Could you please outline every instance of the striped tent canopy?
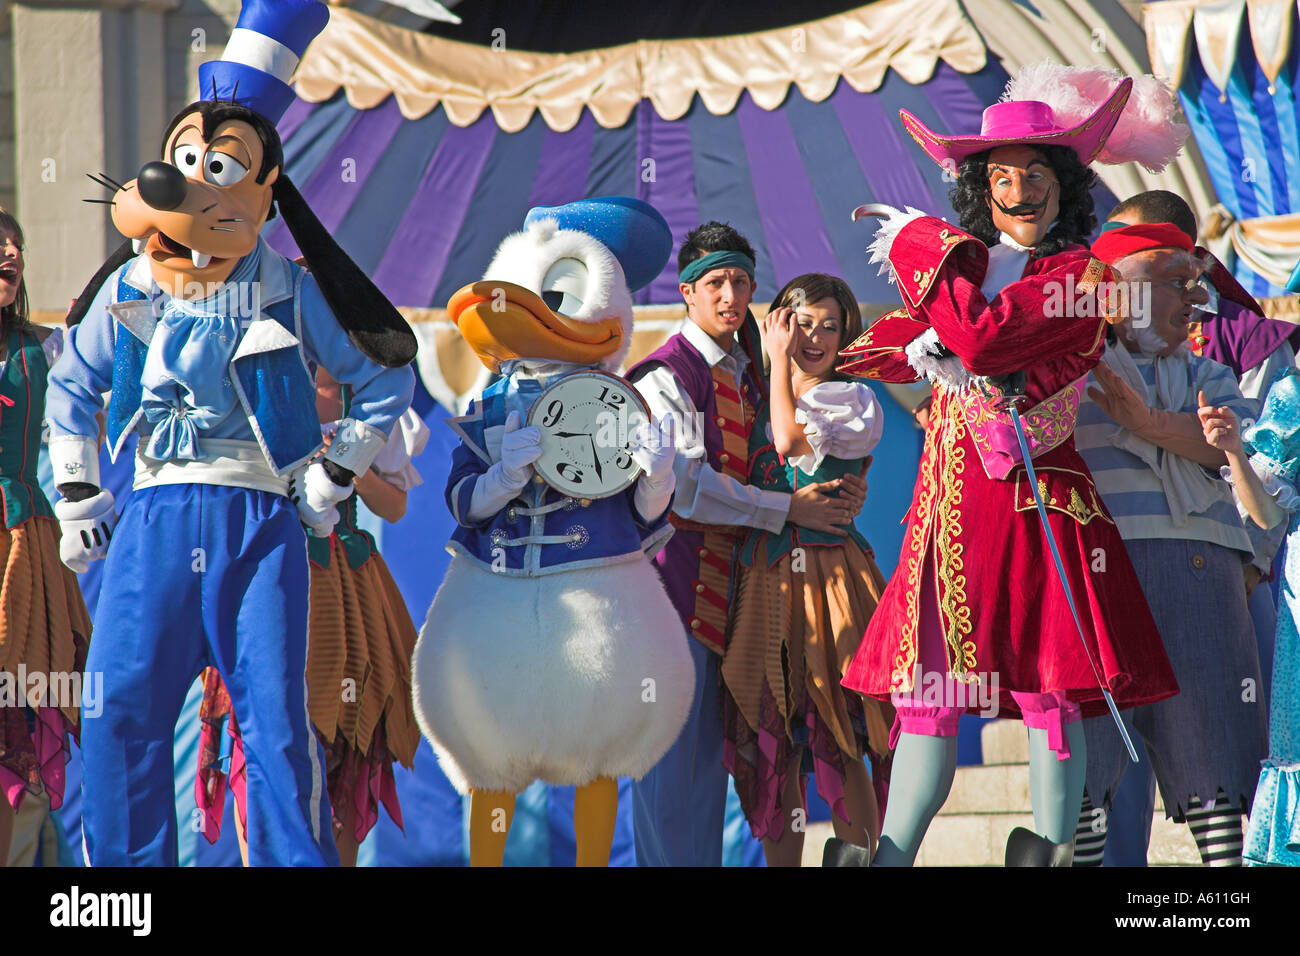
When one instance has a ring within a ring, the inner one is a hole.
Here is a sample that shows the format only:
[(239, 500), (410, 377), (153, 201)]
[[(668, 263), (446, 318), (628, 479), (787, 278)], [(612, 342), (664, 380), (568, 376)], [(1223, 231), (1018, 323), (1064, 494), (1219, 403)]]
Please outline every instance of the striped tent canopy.
[[(862, 201), (907, 205), (951, 217), (944, 176), (903, 133), (896, 111), (907, 108), (936, 130), (958, 133), (978, 129), (983, 108), (1000, 96), (1007, 77), (953, 1), (923, 0), (932, 13), (955, 16), (956, 36), (930, 41), (929, 69), (909, 82), (884, 60), (867, 90), (846, 64), (844, 74), (778, 89), (736, 87), (730, 108), (711, 108), (701, 96), (688, 97), (683, 114), (668, 118), (651, 83), (622, 113), (601, 108), (598, 89), (571, 126), (540, 109), (500, 116), (497, 109), (468, 110), (454, 97), (404, 95), (400, 82), (348, 84), (338, 57), (405, 33), (408, 44), (438, 44), (431, 57), (450, 47), (469, 74), (481, 72), (474, 61), (499, 55), (490, 50), (403, 31), (344, 10), (335, 10), (333, 24), (304, 58), (298, 90), (322, 101), (298, 100), (281, 121), (288, 171), (327, 227), (396, 304), (413, 308), (442, 307), (458, 287), (480, 276), (502, 238), (520, 227), (527, 208), (604, 194), (635, 194), (662, 211), (678, 240), (701, 220), (729, 221), (753, 241), (757, 251), (757, 299), (765, 302), (787, 279), (806, 271), (827, 271), (844, 276), (864, 303), (895, 303), (898, 295), (864, 258), (871, 227), (849, 222), (849, 211)], [(904, 4), (888, 0), (843, 16), (893, 14), (883, 22), (895, 35), (877, 37), (880, 47), (906, 47), (935, 17), (897, 17)], [(636, 297), (640, 305), (680, 303), (673, 264)], [(273, 222), (267, 238), (286, 255), (295, 252), (286, 228)], [(332, 81), (322, 84), (312, 78), (327, 63)], [(564, 55), (555, 55), (551, 70), (567, 68)]]
[[(417, 120), (404, 120), (393, 97), (373, 109), (355, 110), (340, 92), (321, 104), (296, 101), (282, 121), (288, 171), (327, 227), (395, 303), (412, 307), (442, 307), (457, 288), (481, 275), (503, 237), (521, 227), (526, 210), (598, 195), (627, 194), (646, 199), (664, 214), (678, 242), (690, 228), (711, 218), (730, 222), (754, 242), (757, 254), (756, 299), (768, 300), (785, 280), (803, 272), (826, 271), (843, 275), (863, 302), (896, 302), (897, 294), (864, 258), (870, 227), (850, 222), (849, 211), (861, 201), (908, 205), (952, 217), (942, 173), (907, 138), (896, 118), (900, 106), (915, 113), (934, 129), (957, 132), (977, 128), (983, 107), (999, 96), (1007, 76), (992, 62), (974, 74), (962, 74), (942, 63), (928, 82), (914, 87), (891, 73), (874, 93), (858, 93), (842, 81), (827, 99), (815, 103), (793, 88), (779, 110), (763, 110), (746, 92), (729, 115), (713, 115), (697, 100), (680, 120), (665, 120), (643, 99), (626, 122), (615, 128), (601, 127), (588, 111), (565, 133), (548, 128), (540, 113), (514, 134), (502, 131), (488, 112), (465, 128), (450, 123), (441, 105)], [(679, 303), (675, 263), (635, 297), (638, 304)], [(296, 254), (284, 224), (273, 224), (267, 239), (283, 253)]]
[(1283, 282), (1300, 256), (1300, 118), (1295, 89), (1300, 50), (1295, 43), (1298, 14), (1296, 0), (1169, 0), (1147, 4), (1143, 11), (1153, 70), (1175, 85), (1222, 207), (1222, 214), (1201, 226), (1213, 237), (1226, 237), (1236, 258), (1235, 273), (1244, 286), (1259, 297), (1281, 296)]

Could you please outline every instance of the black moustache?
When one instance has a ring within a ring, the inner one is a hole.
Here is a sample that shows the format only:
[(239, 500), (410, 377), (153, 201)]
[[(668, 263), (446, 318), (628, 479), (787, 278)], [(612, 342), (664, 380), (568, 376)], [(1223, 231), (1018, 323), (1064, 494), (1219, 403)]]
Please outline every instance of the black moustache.
[(1005, 207), (990, 195), (990, 201), (1000, 209), (1004, 214), (1012, 217), (1037, 212), (1044, 209), (1050, 199), (1051, 193), (1051, 186), (1049, 185), (1047, 194), (1041, 202), (1036, 204), (1032, 203), (1024, 203), (1018, 204), (1012, 207)]
[(1006, 215), (1013, 217), (1025, 214), (1037, 212), (1045, 208), (1048, 200), (1046, 199), (1039, 203), (1023, 203), (1010, 207), (1003, 206), (1000, 202), (990, 197), (991, 201)]

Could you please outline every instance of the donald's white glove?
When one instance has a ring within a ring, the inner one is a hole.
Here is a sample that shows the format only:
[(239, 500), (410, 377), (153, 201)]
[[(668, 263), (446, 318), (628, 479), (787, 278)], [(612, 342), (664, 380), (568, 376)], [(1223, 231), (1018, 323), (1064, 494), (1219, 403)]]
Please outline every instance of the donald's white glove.
[(508, 414), (504, 429), (501, 449), (500, 472), (504, 486), (515, 492), (521, 491), (535, 472), (531, 465), (541, 457), (541, 431), (536, 426), (521, 427), (521, 416), (516, 410)]
[(521, 415), (516, 411), (511, 411), (505, 422), (499, 461), (476, 479), (470, 502), (468, 519), (477, 522), (490, 518), (508, 504), (527, 484), (534, 474), (533, 464), (542, 455), (540, 430), (536, 426), (521, 427)]
[(668, 508), (675, 486), (675, 474), (673, 468), (676, 455), (676, 422), (672, 413), (667, 413), (657, 422), (643, 422), (632, 434), (629, 444), (629, 454), (642, 470), (634, 495), (634, 502), (638, 511), (647, 522), (655, 520)]
[(314, 462), (296, 471), (290, 478), (289, 498), (297, 507), (302, 522), (318, 537), (328, 537), (339, 520), (336, 505), (345, 500), (356, 490), (352, 483), (341, 486), (333, 481), (320, 462)]
[(87, 572), (90, 562), (104, 558), (117, 520), (114, 497), (109, 490), (100, 490), (98, 494), (80, 501), (60, 500), (53, 507), (61, 529), (60, 558), (67, 567), (78, 573)]

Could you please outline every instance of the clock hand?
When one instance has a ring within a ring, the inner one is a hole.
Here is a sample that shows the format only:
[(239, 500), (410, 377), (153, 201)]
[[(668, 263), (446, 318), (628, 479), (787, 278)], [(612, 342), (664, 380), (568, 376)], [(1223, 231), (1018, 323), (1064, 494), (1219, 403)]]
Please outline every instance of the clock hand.
[(580, 437), (591, 437), (583, 433), (565, 432), (553, 432), (554, 436), (563, 438)]
[(594, 441), (594, 436), (588, 435), (592, 447), (593, 455), (593, 459), (595, 470), (599, 480), (603, 480), (602, 470), (599, 461), (599, 456)]

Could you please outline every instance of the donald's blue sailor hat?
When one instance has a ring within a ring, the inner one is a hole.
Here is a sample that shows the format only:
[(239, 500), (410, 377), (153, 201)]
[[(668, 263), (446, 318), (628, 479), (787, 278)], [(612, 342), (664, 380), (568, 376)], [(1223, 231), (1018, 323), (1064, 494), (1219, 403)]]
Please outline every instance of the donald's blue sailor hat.
[(630, 291), (635, 291), (650, 283), (662, 270), (672, 250), (673, 242), (671, 231), (663, 216), (649, 203), (632, 197), (613, 196), (575, 201), (561, 206), (542, 206), (531, 209), (525, 217), (525, 228), (544, 218), (556, 219), (560, 228), (578, 231), (588, 234), (610, 249), (621, 265)]
[(329, 19), (329, 8), (319, 0), (244, 0), (236, 26), (220, 59), (202, 64), (199, 69), (200, 97), (206, 100), (236, 101), (276, 123), (296, 97), (289, 83), (301, 57), (313, 39), (323, 30)]

